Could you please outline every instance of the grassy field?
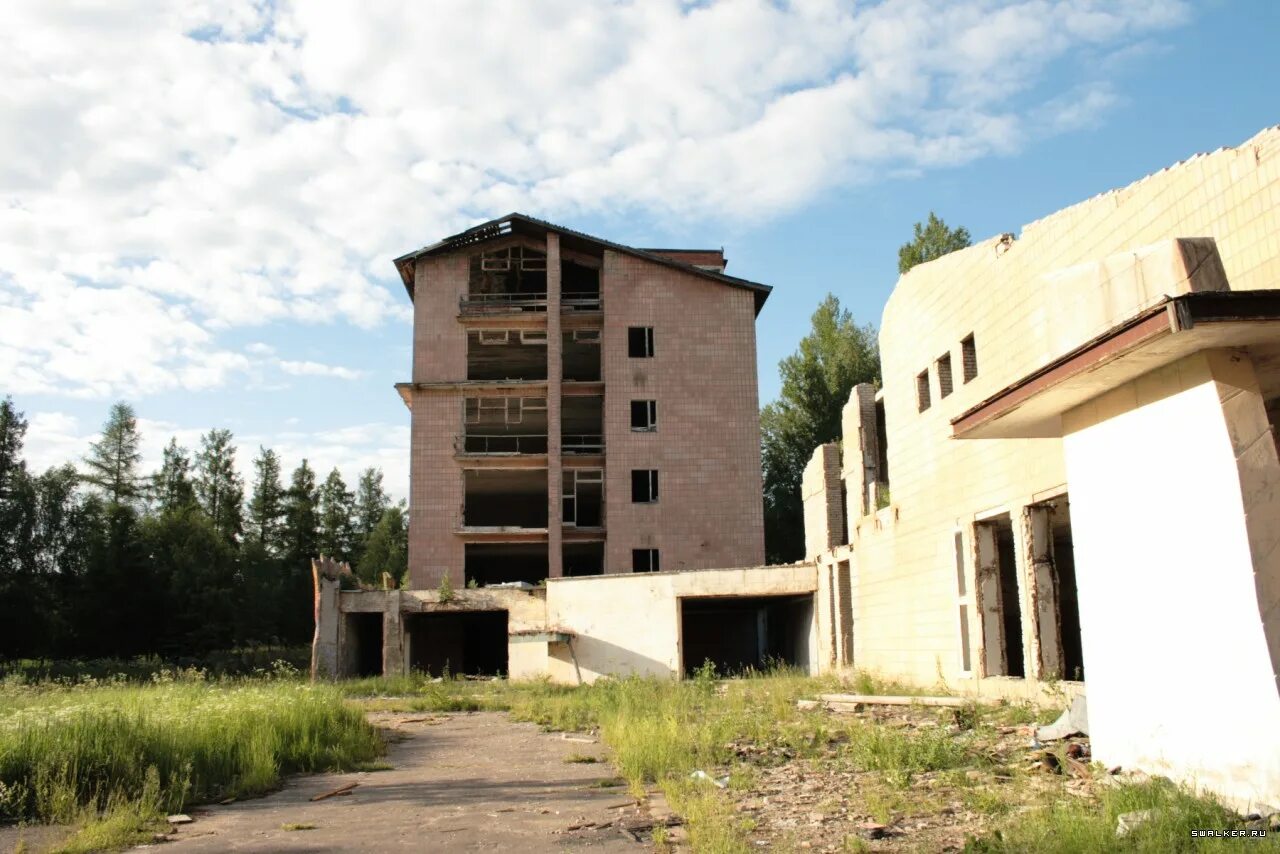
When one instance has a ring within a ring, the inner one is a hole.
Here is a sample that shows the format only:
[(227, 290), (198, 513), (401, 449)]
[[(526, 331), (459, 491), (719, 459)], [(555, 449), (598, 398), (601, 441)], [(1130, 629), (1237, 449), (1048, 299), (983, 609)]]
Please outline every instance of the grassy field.
[[(1199, 797), (1162, 779), (1113, 778), (1099, 766), (1090, 767), (1087, 780), (1028, 767), (1027, 725), (1055, 717), (1058, 710), (1036, 710), (1022, 705), (954, 710), (916, 708), (884, 715), (841, 716), (797, 709), (796, 699), (851, 686), (786, 672), (720, 683), (709, 674), (684, 682), (644, 679), (606, 680), (584, 688), (567, 688), (541, 683), (434, 681), (418, 676), (345, 682), (338, 689), (367, 709), (413, 711), (504, 710), (552, 730), (598, 730), (619, 773), (637, 794), (657, 787), (684, 820), (693, 851), (726, 854), (756, 850), (762, 817), (749, 809), (769, 779), (781, 778), (783, 791), (804, 781), (823, 780), (826, 792), (805, 810), (830, 811), (835, 800), (850, 802), (836, 826), (836, 844), (848, 851), (903, 850), (932, 851), (962, 826), (965, 849), (975, 852), (1041, 851), (1083, 854), (1101, 851), (1168, 852), (1232, 848), (1276, 850), (1274, 839), (1196, 840), (1189, 833), (1194, 828), (1242, 828), (1241, 818), (1211, 798)], [(916, 834), (871, 842), (856, 834), (854, 819), (921, 828)], [(811, 842), (804, 831), (771, 836), (772, 850), (802, 850)], [(903, 689), (860, 673), (853, 688), (864, 693), (904, 693)], [(1122, 838), (1116, 835), (1118, 815), (1148, 809), (1151, 817)], [(691, 773), (701, 770), (712, 780), (728, 780), (724, 788)]]
[(297, 771), (356, 768), (384, 752), (380, 736), (334, 687), (306, 685), (295, 676), (210, 681), (195, 672), (160, 675), (145, 684), (122, 681), (30, 684), (16, 679), (0, 683), (0, 820), (76, 825), (79, 829), (65, 850), (100, 850), (149, 839), (163, 816), (191, 804), (266, 792), (278, 785), (282, 775)]
[[(1223, 806), (1160, 780), (1113, 778), (1096, 766), (1084, 777), (1046, 773), (1030, 765), (1025, 726), (1046, 714), (1023, 706), (953, 709), (910, 708), (847, 716), (797, 709), (796, 699), (846, 686), (785, 671), (725, 682), (708, 673), (684, 682), (650, 679), (606, 680), (583, 688), (499, 681), (435, 680), (414, 676), (310, 686), (287, 671), (270, 678), (208, 680), (192, 673), (160, 674), (145, 682), (29, 683), (13, 679), (0, 684), (0, 814), (4, 819), (77, 824), (81, 829), (65, 850), (98, 850), (149, 837), (159, 817), (188, 805), (265, 792), (291, 771), (366, 767), (383, 751), (380, 737), (364, 720), (363, 711), (441, 712), (499, 710), (554, 730), (598, 732), (620, 777), (638, 794), (659, 789), (684, 822), (692, 850), (716, 854), (757, 850), (764, 839), (776, 850), (796, 850), (812, 840), (847, 850), (934, 850), (957, 837), (973, 852), (1187, 851), (1231, 847), (1226, 840), (1192, 840), (1190, 829), (1241, 827), (1241, 820)], [(867, 840), (857, 831), (860, 821), (911, 829), (889, 839)], [(1151, 818), (1125, 837), (1115, 836), (1119, 814), (1151, 809)], [(868, 693), (903, 690), (861, 675), (855, 689)], [(1274, 842), (1248, 839), (1249, 850), (1272, 850)], [(787, 827), (795, 815), (811, 818), (810, 826)]]

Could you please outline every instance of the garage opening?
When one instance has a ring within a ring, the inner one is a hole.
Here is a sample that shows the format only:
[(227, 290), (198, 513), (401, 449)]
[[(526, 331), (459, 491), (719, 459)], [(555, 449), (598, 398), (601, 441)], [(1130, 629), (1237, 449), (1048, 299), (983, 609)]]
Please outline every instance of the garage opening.
[(548, 545), (544, 543), (470, 543), (465, 545), (464, 578), (468, 587), (515, 582), (524, 582), (536, 585), (548, 578)]
[(504, 610), (414, 614), (406, 615), (405, 628), (409, 635), (410, 668), (436, 677), (450, 675), (485, 676), (505, 675), (508, 671), (508, 613)]
[(813, 594), (797, 596), (680, 598), (681, 615), (682, 665), (685, 676), (692, 676), (709, 661), (718, 675), (734, 675), (781, 666), (809, 669), (809, 642), (813, 618)]
[(1020, 603), (1020, 592), (1013, 529), (1008, 513), (975, 524), (975, 538), (977, 549), (978, 601), (977, 606), (982, 618), (985, 676), (1025, 677), (1024, 648)]
[(580, 576), (601, 575), (604, 571), (604, 542), (568, 542), (563, 544), (562, 550), (563, 558), (563, 575), (569, 577)]
[(344, 669), (347, 675), (360, 678), (378, 676), (382, 675), (383, 633), (383, 614), (379, 612), (357, 612), (346, 614), (346, 647), (347, 657)]

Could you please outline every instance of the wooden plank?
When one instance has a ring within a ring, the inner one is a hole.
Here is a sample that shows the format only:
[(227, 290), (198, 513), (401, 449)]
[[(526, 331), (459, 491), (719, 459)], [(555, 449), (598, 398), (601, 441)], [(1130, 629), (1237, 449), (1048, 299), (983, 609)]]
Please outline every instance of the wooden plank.
[(984, 704), (994, 704), (995, 700), (982, 698), (942, 697), (936, 696), (907, 696), (844, 694), (821, 694), (818, 699), (827, 705), (838, 704), (851, 706), (862, 705), (898, 705), (905, 706), (916, 705), (936, 707), (964, 707), (975, 703)]

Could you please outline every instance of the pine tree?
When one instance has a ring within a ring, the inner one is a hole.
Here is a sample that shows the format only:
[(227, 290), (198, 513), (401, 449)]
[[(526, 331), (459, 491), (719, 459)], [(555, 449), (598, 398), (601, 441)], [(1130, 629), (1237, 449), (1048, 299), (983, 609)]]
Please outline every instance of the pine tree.
[(880, 370), (876, 334), (871, 326), (857, 326), (849, 312), (841, 309), (838, 299), (829, 294), (812, 316), (812, 328), (795, 353), (778, 363), (782, 382), (778, 399), (762, 408), (761, 419), (766, 557), (773, 564), (801, 559), (804, 549), (803, 510), (799, 493), (803, 471), (816, 446), (839, 438), (841, 413), (855, 384), (879, 381)]
[(379, 584), (383, 572), (388, 573), (399, 582), (403, 577), (407, 568), (407, 527), (405, 510), (402, 503), (387, 508), (368, 538), (359, 562), (357, 573), (362, 579), (371, 584)]
[(196, 502), (194, 484), (192, 480), (192, 463), (189, 451), (177, 444), (176, 438), (172, 438), (164, 450), (161, 468), (152, 478), (152, 494), (154, 498), (156, 511), (161, 514), (170, 513), (193, 506)]
[(142, 494), (142, 480), (137, 471), (141, 458), (141, 437), (137, 429), (136, 416), (132, 406), (122, 401), (113, 405), (103, 428), (101, 439), (91, 444), (89, 455), (83, 460), (88, 470), (83, 479), (98, 487), (104, 495), (110, 508), (130, 504)]
[(951, 229), (931, 211), (928, 217), (927, 223), (915, 223), (913, 239), (899, 247), (899, 273), (904, 274), (917, 265), (931, 261), (957, 250), (971, 246), (971, 236), (965, 227)]
[(319, 553), (318, 514), (317, 510), (318, 496), (314, 471), (305, 458), (292, 474), (289, 488), (285, 497), (284, 556), (282, 562), (282, 580), (278, 614), (274, 622), (283, 638), (293, 643), (310, 639), (313, 627), (313, 608), (311, 562)]
[(23, 444), (28, 425), (22, 414), (16, 410), (10, 397), (0, 402), (0, 573), (16, 572), (22, 562), (20, 555), (23, 529), (29, 525), (27, 486), (29, 479), (22, 455)]
[(232, 543), (237, 541), (243, 530), (243, 483), (235, 468), (235, 451), (230, 430), (214, 429), (202, 437), (202, 447), (196, 458), (197, 474), (194, 486), (197, 498), (217, 533), (226, 541)]
[(254, 463), (255, 475), (253, 493), (248, 505), (247, 527), (250, 537), (266, 555), (277, 556), (283, 551), (284, 520), (286, 511), (286, 495), (282, 484), (280, 459), (274, 451), (260, 446), (260, 452)]
[(359, 551), (363, 551), (363, 546), (374, 529), (382, 519), (385, 512), (391, 505), (383, 485), (383, 474), (381, 470), (371, 466), (361, 473), (356, 491), (354, 517), (354, 529)]
[(354, 507), (352, 494), (347, 488), (339, 470), (335, 467), (329, 474), (320, 489), (319, 498), (319, 544), (321, 553), (342, 561), (350, 561), (352, 556), (353, 523)]

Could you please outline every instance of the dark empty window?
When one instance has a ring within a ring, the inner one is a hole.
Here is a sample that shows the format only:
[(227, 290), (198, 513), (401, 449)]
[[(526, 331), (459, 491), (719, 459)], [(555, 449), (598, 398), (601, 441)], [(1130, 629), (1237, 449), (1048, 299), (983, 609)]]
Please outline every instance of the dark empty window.
[(949, 353), (939, 358), (936, 363), (939, 381), (940, 397), (944, 398), (951, 394), (953, 389), (951, 358)]
[(650, 548), (648, 549), (633, 549), (633, 572), (656, 572), (660, 571), (659, 560), (659, 550)]
[(630, 327), (628, 333), (629, 356), (633, 358), (654, 357), (654, 339), (652, 327)]
[(973, 333), (961, 340), (962, 356), (963, 382), (967, 383), (973, 379), (978, 375), (978, 369), (975, 339)]
[(655, 431), (657, 427), (656, 414), (656, 401), (650, 400), (631, 401), (631, 430), (636, 431)]
[(631, 475), (632, 499), (633, 503), (649, 503), (658, 501), (658, 470), (632, 470)]
[(928, 370), (926, 370), (917, 375), (917, 388), (918, 412), (923, 412), (931, 406)]

